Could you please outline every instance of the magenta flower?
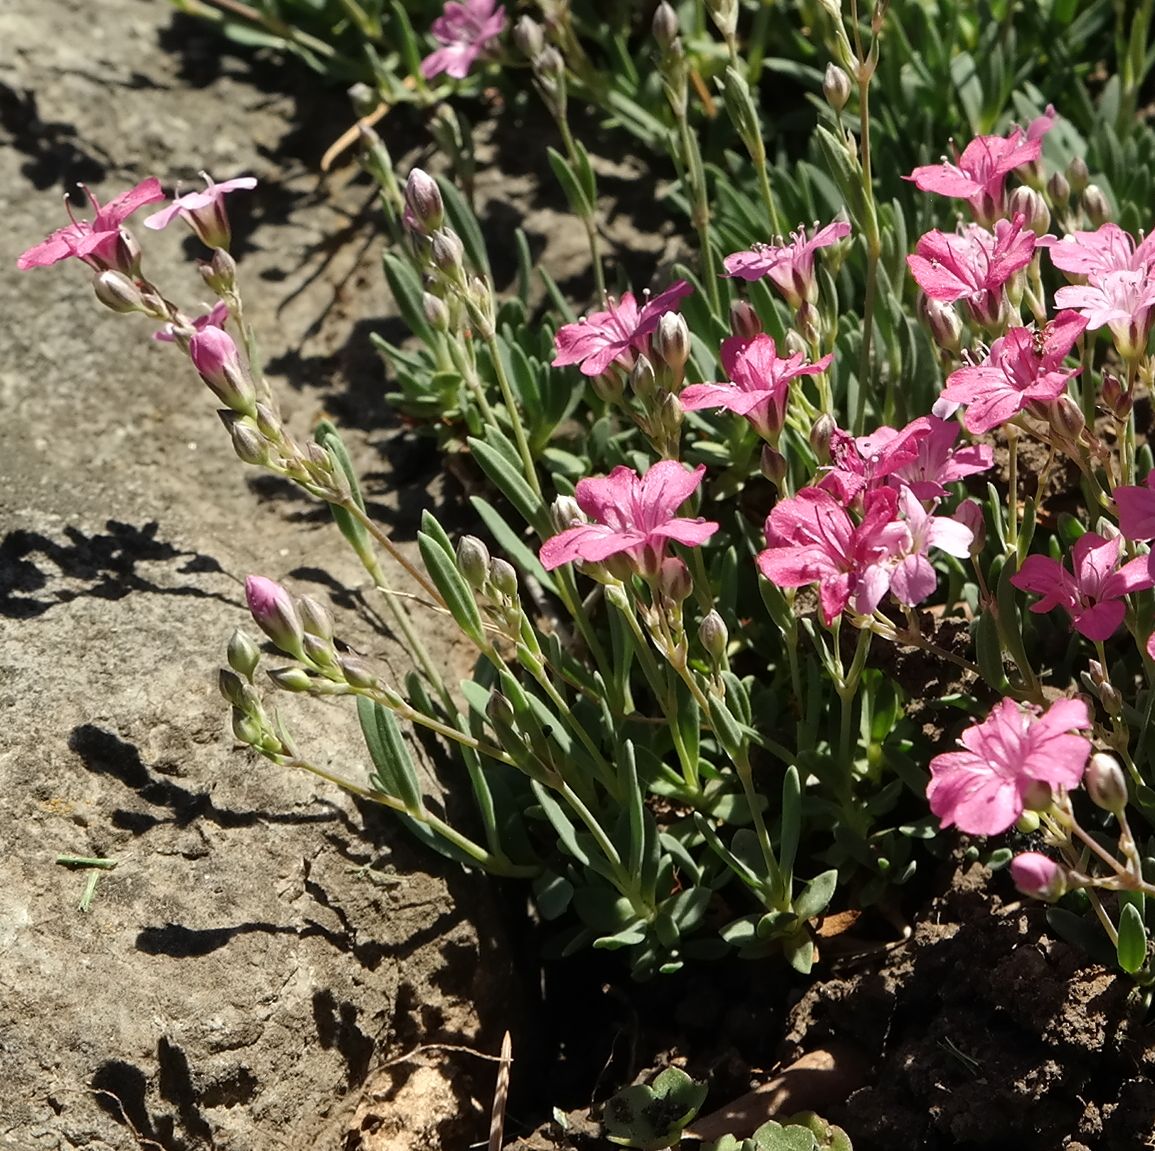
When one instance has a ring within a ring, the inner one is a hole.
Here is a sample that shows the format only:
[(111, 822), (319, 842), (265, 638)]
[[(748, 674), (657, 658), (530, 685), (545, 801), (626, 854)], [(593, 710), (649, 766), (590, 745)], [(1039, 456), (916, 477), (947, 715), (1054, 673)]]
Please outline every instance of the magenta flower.
[(813, 303), (816, 298), (817, 288), (814, 273), (814, 253), (819, 249), (833, 244), (850, 234), (849, 222), (837, 220), (818, 231), (808, 240), (803, 229), (793, 233), (788, 244), (771, 245), (757, 244), (750, 250), (733, 254), (723, 259), (727, 276), (748, 281), (769, 277), (793, 308), (797, 309), (804, 300)]
[(987, 444), (956, 446), (960, 430), (957, 423), (932, 415), (914, 420), (908, 427), (909, 433), (904, 445), (907, 458), (897, 461), (897, 466), (888, 470), (891, 484), (900, 483), (909, 487), (920, 500), (941, 499), (946, 497), (946, 485), (989, 469), (993, 464), (993, 448)]
[(1062, 363), (1086, 325), (1086, 319), (1072, 311), (1063, 311), (1040, 332), (1015, 327), (995, 341), (985, 362), (981, 365), (964, 367), (949, 375), (942, 400), (968, 405), (963, 423), (972, 434), (983, 434), (1010, 420), (1032, 400), (1051, 402), (1064, 392), (1067, 381), (1079, 373), (1080, 369), (1065, 370)]
[(1062, 868), (1047, 856), (1037, 852), (1025, 852), (1014, 857), (1009, 865), (1013, 882), (1020, 893), (1049, 902), (1058, 899), (1065, 893), (1067, 884), (1066, 875)]
[(506, 22), (505, 7), (495, 5), (495, 0), (447, 0), (442, 15), (435, 20), (431, 28), (432, 36), (441, 45), (421, 62), (421, 71), (425, 79), (431, 79), (444, 72), (454, 79), (465, 79), (476, 60), (503, 31)]
[(1031, 230), (1024, 227), (1026, 220), (1022, 214), (1016, 214), (1013, 221), (997, 220), (994, 233), (977, 225), (967, 225), (959, 234), (948, 234), (935, 230), (923, 235), (916, 244), (916, 253), (906, 258), (913, 277), (928, 297), (946, 303), (964, 300), (978, 323), (990, 327), (997, 325), (1002, 314), (1002, 291), (1007, 282), (1030, 262), (1037, 238)]
[(1133, 238), (1116, 224), (1107, 222), (1095, 231), (1077, 231), (1059, 238), (1049, 236), (1040, 238), (1039, 245), (1048, 248), (1055, 267), (1073, 276), (1095, 276), (1117, 271), (1141, 271), (1155, 264), (1155, 234), (1149, 235), (1136, 246)]
[(679, 280), (659, 295), (649, 300), (639, 309), (634, 295), (627, 290), (616, 303), (612, 297), (607, 299), (607, 309), (560, 328), (555, 338), (557, 355), (552, 363), (555, 367), (580, 364), (582, 373), (588, 376), (600, 376), (614, 361), (632, 368), (635, 351), (647, 351), (649, 335), (655, 330), (662, 315), (677, 309), (679, 300), (692, 293), (693, 289), (688, 282)]
[(915, 606), (933, 594), (937, 586), (937, 575), (926, 553), (932, 547), (959, 558), (969, 557), (973, 534), (970, 529), (952, 518), (928, 513), (911, 488), (905, 486), (898, 495), (899, 508), (910, 535), (910, 542), (891, 574), (890, 591), (899, 602), (907, 606)]
[(643, 476), (624, 466), (617, 467), (607, 476), (581, 479), (574, 490), (577, 504), (594, 522), (574, 525), (543, 543), (539, 555), (547, 571), (577, 559), (599, 564), (614, 556), (625, 555), (633, 568), (647, 576), (657, 575), (669, 540), (692, 546), (703, 544), (717, 529), (719, 524), (701, 519), (679, 518), (676, 512), (698, 488), (706, 469), (704, 465), (690, 471), (677, 461), (663, 460), (653, 465)]
[(723, 342), (721, 353), (723, 365), (732, 383), (707, 383), (690, 385), (683, 390), (679, 399), (684, 410), (693, 411), (708, 408), (721, 408), (745, 416), (762, 437), (775, 444), (784, 423), (790, 382), (795, 378), (823, 373), (834, 358), (829, 354), (813, 364), (806, 363), (804, 353), (798, 352), (785, 359), (779, 358), (773, 337), (760, 333), (749, 341), (732, 336)]
[(954, 825), (964, 832), (986, 836), (998, 834), (1012, 826), (1023, 812), (1026, 796), (1040, 784), (1070, 789), (1079, 786), (1092, 747), (1086, 738), (1070, 732), (1091, 728), (1091, 719), (1086, 703), (1081, 700), (1058, 700), (1044, 713), (1039, 707), (1002, 699), (983, 722), (965, 729), (959, 740), (963, 750), (934, 756), (930, 764), (932, 778), (926, 790), (931, 809), (944, 828)]
[(915, 421), (899, 431), (885, 425), (869, 435), (855, 438), (849, 433), (835, 426), (830, 435), (830, 467), (816, 485), (834, 495), (848, 506), (858, 505), (863, 493), (877, 487), (890, 476), (917, 463), (919, 422)]
[(1117, 486), (1112, 493), (1118, 512), (1119, 527), (1124, 537), (1131, 541), (1148, 541), (1155, 538), (1155, 475), (1154, 471), (1148, 473), (1144, 486)]
[(764, 527), (769, 547), (758, 555), (757, 563), (764, 577), (781, 587), (800, 587), (817, 583), (823, 621), (828, 627), (852, 600), (855, 613), (866, 616), (872, 614), (890, 587), (892, 568), (899, 557), (912, 546), (909, 527), (897, 519), (897, 496), (892, 489), (879, 489), (868, 494), (862, 522), (856, 525), (840, 501), (823, 489), (810, 487), (774, 506)]
[(22, 254), (17, 261), (17, 267), (21, 270), (48, 266), (69, 258), (78, 258), (98, 271), (110, 269), (135, 277), (139, 258), (133, 243), (122, 230), (123, 222), (145, 205), (165, 199), (159, 180), (151, 176), (102, 207), (90, 190), (83, 188), (94, 210), (93, 220), (75, 220), (66, 202), (72, 222)]
[(1139, 270), (1118, 270), (1092, 274), (1086, 284), (1066, 286), (1055, 292), (1055, 305), (1078, 310), (1085, 317), (1090, 331), (1108, 325), (1114, 337), (1117, 350), (1124, 359), (1133, 359), (1145, 352), (1153, 318), (1151, 310), (1155, 302), (1155, 277), (1145, 267)]
[(207, 187), (202, 191), (192, 192), (179, 197), (166, 207), (145, 220), (145, 226), (153, 230), (163, 229), (178, 216), (183, 219), (207, 247), (227, 250), (231, 239), (231, 229), (223, 200), (226, 195), (237, 190), (249, 190), (256, 187), (257, 181), (252, 177), (242, 177), (215, 184), (206, 172), (201, 172)]
[(914, 182), (918, 189), (968, 201), (977, 221), (988, 226), (1005, 211), (1004, 185), (1007, 174), (1019, 167), (1037, 160), (1041, 154), (1041, 133), (1034, 139), (1016, 126), (1008, 137), (980, 136), (968, 144), (955, 165), (944, 159), (940, 164), (917, 167), (905, 179)]
[(1076, 630), (1091, 641), (1100, 642), (1110, 638), (1124, 621), (1125, 607), (1122, 597), (1133, 592), (1155, 587), (1147, 556), (1136, 558), (1119, 567), (1123, 539), (1119, 536), (1109, 539), (1089, 531), (1077, 540), (1072, 548), (1073, 576), (1061, 562), (1044, 555), (1029, 555), (1019, 572), (1010, 579), (1015, 588), (1044, 597), (1030, 606), (1033, 613), (1045, 613), (1061, 606), (1071, 618)]

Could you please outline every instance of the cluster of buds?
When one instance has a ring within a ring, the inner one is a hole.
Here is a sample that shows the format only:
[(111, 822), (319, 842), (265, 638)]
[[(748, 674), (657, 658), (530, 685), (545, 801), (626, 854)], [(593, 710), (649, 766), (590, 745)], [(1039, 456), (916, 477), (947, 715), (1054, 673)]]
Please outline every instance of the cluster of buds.
[(231, 706), (232, 731), (239, 742), (251, 747), (274, 762), (284, 764), (296, 757), (296, 751), (290, 738), (275, 715), (269, 716), (254, 686), (254, 676), (260, 661), (260, 651), (256, 643), (238, 628), (229, 641), (227, 652), (228, 668), (220, 669), (218, 681), (220, 693)]
[(456, 556), (458, 570), (479, 598), (480, 605), (500, 632), (514, 642), (518, 642), (522, 635), (525, 616), (520, 600), (516, 570), (509, 562), (499, 557), (492, 557), (484, 542), (475, 536), (467, 535), (461, 538), (458, 544)]
[(652, 23), (652, 32), (660, 53), (658, 62), (666, 97), (676, 117), (680, 120), (686, 117), (688, 101), (689, 67), (681, 37), (678, 17), (673, 7), (665, 0), (661, 0), (655, 12)]
[(555, 46), (546, 42), (545, 32), (539, 24), (527, 15), (522, 17), (515, 26), (513, 34), (514, 41), (520, 51), (530, 62), (536, 87), (550, 112), (559, 122), (565, 119), (567, 108), (567, 93), (565, 63), (561, 54)]

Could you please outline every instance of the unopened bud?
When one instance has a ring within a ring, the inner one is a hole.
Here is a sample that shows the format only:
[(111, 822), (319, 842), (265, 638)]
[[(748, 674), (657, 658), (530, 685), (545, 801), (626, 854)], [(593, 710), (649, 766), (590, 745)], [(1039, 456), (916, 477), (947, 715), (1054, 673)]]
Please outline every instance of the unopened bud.
[(559, 51), (553, 45), (548, 45), (543, 48), (534, 61), (534, 69), (539, 78), (557, 81), (564, 77), (565, 69), (564, 59)]
[(230, 668), (247, 679), (251, 680), (260, 659), (260, 651), (258, 645), (239, 628), (233, 631), (227, 646), (227, 658)]
[(1030, 186), (1022, 185), (1013, 190), (1009, 199), (1009, 210), (1012, 216), (1021, 213), (1025, 218), (1025, 226), (1041, 236), (1046, 234), (1051, 224), (1051, 213), (1043, 196)]
[(736, 338), (745, 341), (752, 341), (763, 329), (761, 321), (756, 310), (747, 301), (740, 299), (735, 299), (731, 305), (730, 312), (730, 319), (731, 331)]
[(1099, 689), (1098, 694), (1100, 702), (1108, 716), (1114, 717), (1121, 716), (1123, 709), (1123, 701), (1122, 696), (1118, 689), (1111, 683), (1104, 683)]
[(235, 260), (224, 247), (215, 247), (210, 262), (198, 264), (198, 271), (207, 286), (218, 296), (223, 296), (236, 290), (237, 266)]
[(511, 728), (515, 726), (516, 716), (510, 700), (501, 692), (492, 691), (486, 706), (486, 713), (491, 722), (500, 734), (501, 728)]
[(1031, 810), (1025, 810), (1019, 816), (1014, 825), (1016, 831), (1025, 836), (1033, 834), (1038, 831), (1041, 824), (1041, 819), (1038, 812)]
[(429, 292), (424, 292), (422, 299), (423, 310), (426, 320), (435, 331), (446, 332), (450, 329), (450, 314), (447, 306), (443, 299)]
[(1066, 176), (1059, 172), (1054, 172), (1048, 180), (1046, 186), (1047, 194), (1053, 207), (1062, 210), (1069, 204), (1071, 193), (1071, 187)]
[(705, 0), (712, 19), (722, 36), (728, 40), (735, 35), (738, 19), (738, 0)]
[(923, 295), (919, 301), (919, 308), (935, 343), (941, 349), (953, 355), (957, 355), (961, 346), (962, 323), (953, 305)]
[(95, 277), (93, 285), (95, 295), (100, 303), (117, 313), (128, 314), (144, 310), (142, 294), (130, 278), (120, 272), (109, 269), (102, 271)]
[(404, 196), (407, 209), (417, 230), (426, 236), (441, 229), (444, 219), (444, 207), (441, 192), (435, 180), (420, 168), (414, 168), (410, 172), (405, 185)]
[(523, 15), (517, 22), (513, 31), (513, 40), (518, 49), (528, 60), (533, 61), (541, 52), (545, 45), (544, 34), (541, 26), (528, 15)]
[(1114, 372), (1104, 369), (1102, 373), (1101, 384), (1101, 399), (1104, 406), (1121, 422), (1127, 420), (1133, 407), (1133, 398), (1125, 386), (1121, 378)]
[(630, 375), (631, 386), (634, 393), (639, 399), (646, 401), (654, 395), (656, 388), (656, 381), (653, 367), (649, 359), (643, 354), (639, 354)]
[(1016, 887), (1022, 894), (1048, 902), (1056, 900), (1064, 894), (1067, 888), (1066, 874), (1060, 866), (1048, 857), (1038, 852), (1026, 852), (1017, 856), (1011, 861), (1010, 868), (1013, 881)]
[(976, 499), (966, 499), (960, 503), (954, 514), (953, 518), (971, 531), (972, 539), (970, 546), (970, 556), (975, 557), (981, 554), (985, 547), (986, 541), (986, 526), (985, 513), (981, 504)]
[(1083, 193), (1081, 200), (1082, 207), (1092, 227), (1097, 229), (1110, 220), (1112, 213), (1109, 201), (1101, 188), (1095, 184), (1088, 184)]
[(728, 631), (720, 614), (715, 610), (711, 610), (703, 619), (699, 625), (698, 634), (699, 640), (703, 648), (715, 663), (720, 662), (724, 657), (728, 644)]
[(1049, 421), (1057, 436), (1071, 443), (1077, 443), (1084, 429), (1086, 421), (1080, 406), (1069, 394), (1063, 393), (1050, 406)]
[(254, 411), (255, 392), (247, 371), (242, 365), (236, 344), (226, 332), (214, 326), (207, 326), (193, 334), (189, 341), (188, 352), (194, 366), (205, 383), (225, 405), (235, 411), (251, 415)]
[(302, 625), (306, 633), (327, 641), (333, 639), (333, 621), (328, 608), (310, 595), (299, 596), (296, 602)]
[(1065, 175), (1071, 192), (1079, 196), (1088, 185), (1090, 178), (1089, 169), (1083, 157), (1077, 155), (1068, 164)]
[(490, 554), (484, 542), (475, 536), (466, 535), (459, 540), (456, 553), (457, 568), (468, 584), (475, 590), (481, 590), (489, 576)]
[(762, 445), (760, 465), (762, 474), (777, 487), (781, 484), (787, 473), (787, 461), (782, 453), (767, 443)]
[(266, 404), (258, 402), (255, 409), (255, 416), (258, 429), (268, 439), (274, 441), (281, 440), (283, 433), (283, 426), (279, 416), (273, 409)]
[(658, 576), (658, 583), (661, 593), (668, 599), (676, 603), (682, 603), (693, 591), (693, 582), (688, 568), (684, 561), (676, 557), (669, 557), (662, 561)]
[(231, 721), (233, 733), (238, 742), (252, 746), (260, 745), (264, 738), (264, 729), (259, 719), (234, 705), (231, 714)]
[(1118, 817), (1128, 803), (1128, 788), (1125, 775), (1119, 761), (1112, 755), (1100, 751), (1092, 756), (1084, 774), (1084, 782), (1087, 792), (1093, 803)]
[(349, 654), (342, 654), (337, 657), (337, 665), (341, 672), (346, 683), (351, 687), (362, 690), (372, 689), (377, 685), (378, 679), (371, 669), (368, 663), (359, 657)]
[(840, 113), (847, 104), (852, 90), (850, 78), (842, 68), (832, 62), (827, 65), (823, 81), (823, 92), (828, 104), (836, 113)]
[(573, 496), (561, 495), (556, 498), (550, 508), (550, 519), (555, 532), (559, 534), (574, 526), (587, 522), (587, 518)]
[(458, 235), (450, 228), (440, 228), (431, 236), (431, 258), (435, 267), (451, 280), (462, 281), (464, 274), (464, 246)]
[(304, 630), (297, 609), (292, 598), (285, 589), (274, 581), (260, 576), (249, 576), (245, 582), (246, 600), (254, 621), (268, 637), (281, 651), (301, 658)]
[(218, 412), (229, 433), (235, 453), (242, 462), (256, 466), (262, 466), (268, 462), (269, 453), (267, 440), (253, 424), (250, 418), (230, 410)]
[(664, 52), (668, 50), (677, 38), (679, 31), (679, 23), (677, 15), (672, 6), (666, 0), (662, 0), (655, 12), (652, 23), (652, 33), (659, 46)]
[(256, 700), (251, 684), (231, 669), (221, 668), (218, 674), (218, 689), (227, 702), (247, 713), (254, 712)]
[(660, 317), (654, 337), (654, 349), (664, 362), (676, 375), (680, 375), (689, 357), (690, 349), (690, 335), (684, 318), (678, 312), (667, 312)]
[(295, 667), (275, 669), (268, 672), (269, 678), (279, 689), (295, 693), (303, 693), (311, 691), (315, 685), (313, 678), (303, 669)]
[(380, 104), (380, 98), (374, 89), (362, 82), (356, 82), (346, 91), (355, 114), (359, 118), (363, 118), (372, 114)]
[(824, 466), (830, 462), (831, 443), (836, 427), (833, 417), (825, 413), (817, 418), (812, 425), (809, 436), (809, 441), (820, 466)]
[(489, 579), (492, 586), (502, 595), (510, 599), (516, 598), (518, 594), (518, 581), (516, 569), (507, 561), (499, 557), (495, 557), (491, 561), (489, 567)]

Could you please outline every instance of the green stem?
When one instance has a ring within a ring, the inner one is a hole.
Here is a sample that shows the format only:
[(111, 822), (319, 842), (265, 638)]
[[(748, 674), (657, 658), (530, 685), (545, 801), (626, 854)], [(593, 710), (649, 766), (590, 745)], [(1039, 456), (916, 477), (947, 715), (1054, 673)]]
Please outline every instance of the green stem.
[[(606, 297), (606, 286), (600, 251), (596, 217), (590, 213), (582, 213), (582, 222), (586, 232), (591, 254), (591, 261), (595, 284), (596, 295), (599, 301), (604, 301)], [(558, 115), (556, 119), (570, 163), (575, 172), (584, 165), (576, 146), (565, 115)], [(591, 205), (591, 209), (596, 213), (596, 205)]]
[(496, 334), (491, 334), (486, 337), (486, 345), (489, 351), (503, 399), (508, 412), (516, 446), (521, 460), (526, 479), (537, 498), (542, 499), (542, 492), (519, 410), (505, 368)]

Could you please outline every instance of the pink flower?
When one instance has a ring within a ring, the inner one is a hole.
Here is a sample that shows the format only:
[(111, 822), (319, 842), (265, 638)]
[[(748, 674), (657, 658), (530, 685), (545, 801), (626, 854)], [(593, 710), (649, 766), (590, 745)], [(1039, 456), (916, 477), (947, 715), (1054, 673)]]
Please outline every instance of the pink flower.
[(831, 467), (815, 486), (831, 493), (848, 506), (859, 506), (862, 494), (877, 487), (894, 473), (917, 462), (918, 420), (899, 431), (885, 425), (869, 435), (855, 438), (845, 431), (836, 427), (831, 431), (830, 442)]
[(151, 176), (102, 207), (90, 190), (84, 189), (93, 207), (94, 215), (91, 221), (72, 219), (71, 224), (56, 231), (45, 240), (24, 252), (17, 260), (17, 267), (21, 270), (48, 266), (69, 258), (78, 258), (97, 270), (113, 269), (134, 277), (140, 257), (128, 232), (122, 232), (122, 223), (142, 207), (165, 198), (159, 180)]
[(1146, 555), (1135, 559), (1119, 567), (1123, 539), (1119, 536), (1109, 539), (1088, 531), (1075, 542), (1072, 552), (1074, 574), (1069, 573), (1061, 562), (1044, 555), (1029, 555), (1019, 572), (1010, 579), (1015, 588), (1044, 597), (1030, 606), (1033, 613), (1045, 613), (1059, 606), (1065, 609), (1078, 632), (1092, 641), (1104, 641), (1112, 636), (1123, 622), (1125, 615), (1124, 595), (1155, 587)]
[(231, 239), (231, 231), (227, 213), (223, 201), (224, 196), (236, 190), (248, 190), (256, 187), (257, 181), (252, 177), (242, 177), (215, 184), (207, 173), (201, 172), (207, 187), (202, 191), (189, 193), (177, 198), (169, 205), (145, 220), (145, 226), (154, 230), (161, 230), (179, 216), (187, 223), (206, 246), (216, 249), (227, 249)]
[(551, 365), (557, 367), (580, 363), (582, 373), (588, 376), (599, 376), (615, 361), (629, 368), (633, 363), (633, 352), (647, 350), (649, 335), (655, 330), (662, 315), (677, 308), (680, 299), (692, 293), (693, 289), (688, 282), (680, 280), (639, 308), (633, 294), (627, 291), (616, 303), (611, 296), (607, 301), (607, 310), (598, 312), (577, 322), (561, 326), (555, 338), (557, 355)]
[(1124, 537), (1131, 541), (1148, 541), (1155, 538), (1155, 475), (1154, 471), (1148, 473), (1144, 486), (1117, 486), (1112, 493), (1118, 512), (1119, 527)]
[(1120, 270), (1092, 274), (1087, 284), (1066, 286), (1055, 292), (1055, 305), (1078, 310), (1086, 319), (1088, 328), (1093, 330), (1107, 325), (1113, 334), (1118, 351), (1124, 359), (1134, 359), (1145, 351), (1152, 324), (1151, 308), (1155, 303), (1155, 277), (1145, 268), (1136, 271)]
[(892, 568), (897, 558), (912, 545), (908, 527), (897, 519), (897, 495), (890, 489), (879, 489), (868, 494), (863, 520), (856, 525), (839, 500), (823, 489), (810, 487), (779, 503), (772, 509), (765, 526), (768, 548), (757, 556), (758, 568), (767, 579), (781, 587), (798, 587), (818, 583), (822, 619), (828, 627), (853, 599), (853, 611), (864, 616), (872, 614), (889, 588)]
[(980, 136), (968, 144), (954, 165), (944, 159), (940, 164), (917, 167), (906, 179), (915, 183), (920, 190), (933, 192), (950, 197), (967, 199), (977, 220), (988, 225), (1004, 212), (1004, 185), (1007, 174), (1020, 166), (1037, 160), (1041, 154), (1041, 136), (1032, 138), (1016, 126), (1008, 137)]
[(910, 535), (910, 542), (891, 574), (890, 591), (899, 602), (907, 606), (914, 606), (933, 594), (937, 586), (937, 575), (926, 554), (929, 548), (933, 547), (959, 558), (969, 557), (973, 534), (969, 528), (949, 517), (933, 515), (927, 512), (913, 491), (908, 486), (899, 492), (898, 501), (902, 516)]
[(833, 358), (831, 354), (812, 364), (806, 364), (804, 353), (798, 352), (785, 359), (779, 358), (774, 340), (770, 336), (760, 333), (748, 341), (733, 336), (723, 342), (721, 353), (723, 365), (732, 383), (707, 383), (691, 385), (683, 389), (679, 399), (684, 410), (691, 411), (707, 408), (722, 408), (745, 416), (763, 438), (775, 444), (784, 422), (790, 381), (798, 377), (818, 374), (826, 370)]
[(475, 61), (503, 31), (506, 21), (505, 9), (495, 5), (495, 0), (447, 0), (442, 15), (435, 20), (431, 30), (433, 37), (441, 46), (421, 62), (421, 73), (428, 80), (444, 72), (454, 79), (464, 79)]
[(850, 224), (845, 221), (835, 221), (817, 232), (808, 240), (803, 229), (792, 233), (790, 243), (774, 246), (757, 244), (750, 250), (733, 254), (725, 258), (724, 267), (728, 276), (751, 281), (768, 276), (793, 308), (797, 309), (804, 300), (812, 302), (816, 299), (817, 289), (814, 273), (814, 253), (819, 249), (833, 244), (850, 234)]
[(910, 487), (920, 500), (940, 499), (946, 496), (946, 485), (989, 469), (993, 464), (993, 448), (986, 444), (955, 447), (960, 431), (957, 423), (932, 415), (914, 420), (907, 428), (906, 455), (889, 474), (891, 484), (900, 483)]
[[(213, 327), (223, 329), (230, 317), (229, 307), (222, 301), (217, 301), (208, 313), (194, 318), (191, 322), (192, 328), (197, 332), (201, 332), (207, 327)], [(154, 333), (153, 339), (166, 343), (174, 341), (174, 326), (170, 322)]]
[(916, 253), (907, 257), (907, 263), (917, 283), (928, 296), (940, 302), (966, 301), (976, 321), (988, 327), (997, 325), (1002, 314), (1002, 291), (1007, 282), (1030, 262), (1036, 242), (1035, 233), (1024, 228), (1025, 216), (1017, 214), (1013, 221), (997, 220), (993, 233), (977, 225), (967, 225), (959, 234), (948, 234), (935, 230), (922, 236), (916, 246)]
[(998, 834), (1010, 828), (1024, 811), (1026, 795), (1038, 784), (1071, 789), (1078, 786), (1092, 747), (1085, 737), (1069, 733), (1092, 727), (1086, 703), (1079, 699), (1055, 701), (1044, 714), (1038, 706), (1022, 706), (1003, 698), (982, 723), (967, 728), (959, 738), (963, 750), (934, 756), (930, 765), (932, 777), (927, 792), (930, 807), (944, 828), (954, 825), (964, 832), (988, 836)]
[(718, 528), (717, 522), (677, 517), (676, 512), (697, 489), (706, 470), (704, 464), (690, 471), (677, 461), (663, 460), (653, 465), (644, 476), (622, 465), (614, 469), (608, 477), (583, 478), (575, 487), (577, 505), (596, 522), (575, 525), (546, 541), (540, 549), (540, 559), (547, 571), (578, 559), (597, 564), (623, 553), (635, 569), (650, 577), (658, 573), (669, 539), (692, 547), (704, 543)]
[(1079, 373), (1079, 369), (1065, 370), (1062, 363), (1086, 325), (1085, 319), (1073, 311), (1063, 311), (1040, 332), (1016, 327), (994, 342), (984, 364), (959, 369), (950, 375), (942, 395), (943, 400), (968, 405), (963, 424), (973, 434), (985, 433), (1010, 420), (1032, 400), (1051, 401), (1063, 393), (1067, 381)]
[(1055, 267), (1071, 275), (1080, 276), (1102, 275), (1116, 271), (1138, 271), (1155, 264), (1155, 234), (1149, 235), (1137, 246), (1131, 236), (1116, 224), (1107, 222), (1095, 231), (1077, 231), (1060, 238), (1049, 236), (1040, 238), (1039, 245), (1048, 248)]
[(226, 406), (243, 414), (252, 415), (255, 410), (255, 391), (249, 374), (241, 361), (239, 351), (231, 336), (222, 329), (206, 324), (190, 338), (187, 350), (195, 368), (205, 383)]
[(1022, 894), (1049, 902), (1060, 898), (1066, 891), (1066, 874), (1060, 866), (1048, 857), (1038, 852), (1027, 852), (1016, 855), (1010, 864), (1010, 870), (1014, 884)]

